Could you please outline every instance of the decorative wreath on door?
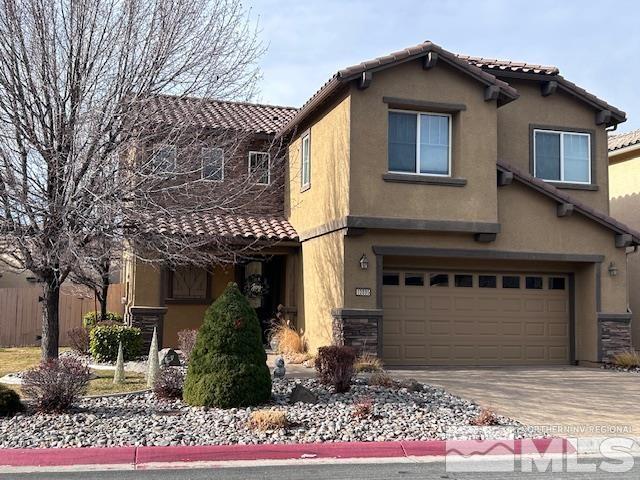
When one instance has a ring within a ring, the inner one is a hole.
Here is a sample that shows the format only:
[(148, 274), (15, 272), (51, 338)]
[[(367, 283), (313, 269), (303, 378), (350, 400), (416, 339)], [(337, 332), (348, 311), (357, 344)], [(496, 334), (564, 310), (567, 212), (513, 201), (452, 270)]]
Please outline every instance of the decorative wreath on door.
[(259, 298), (263, 297), (269, 293), (269, 286), (264, 278), (261, 274), (253, 274), (246, 278), (244, 290), (245, 295), (249, 298)]

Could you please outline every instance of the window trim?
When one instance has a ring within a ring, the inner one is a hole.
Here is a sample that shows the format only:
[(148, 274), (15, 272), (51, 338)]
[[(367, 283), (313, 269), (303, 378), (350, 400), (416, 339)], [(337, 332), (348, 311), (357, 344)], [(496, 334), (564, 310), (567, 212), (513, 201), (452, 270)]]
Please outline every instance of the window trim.
[(154, 160), (155, 162), (155, 157), (159, 151), (165, 148), (170, 148), (173, 152), (173, 171), (160, 171), (155, 173), (162, 174), (173, 174), (177, 173), (177, 147), (175, 144), (163, 143), (159, 143), (157, 144), (153, 144), (151, 162), (152, 160), (152, 168), (155, 169)]
[[(205, 181), (216, 182), (223, 182), (225, 177), (225, 160), (224, 149), (217, 147), (201, 147), (201, 179)], [(221, 178), (219, 179), (211, 178), (204, 175), (205, 165), (205, 158), (204, 151), (207, 150), (218, 150), (222, 152), (221, 165), (220, 169), (221, 171)]]
[[(301, 137), (300, 152), (301, 170), (301, 191), (305, 191), (311, 188), (311, 138), (310, 131), (306, 131)], [(308, 155), (308, 159), (306, 163), (308, 172), (308, 180), (306, 183), (304, 182), (305, 174), (304, 143), (306, 139), (308, 143), (307, 151)]]
[(173, 298), (173, 279), (175, 272), (171, 269), (163, 269), (164, 277), (163, 281), (164, 285), (164, 302), (167, 304), (203, 305), (208, 305), (212, 302), (213, 298), (212, 294), (213, 276), (211, 272), (205, 270), (206, 278), (206, 290), (205, 297), (196, 297), (186, 298), (182, 297), (178, 298)]
[(271, 185), (271, 156), (269, 152), (259, 151), (254, 151), (252, 150), (248, 152), (248, 173), (251, 178), (252, 174), (251, 161), (252, 154), (267, 155), (267, 183), (260, 182), (256, 182), (256, 185)]
[[(561, 189), (564, 185), (568, 188), (573, 185), (578, 188), (595, 185), (593, 182), (596, 176), (594, 156), (595, 146), (595, 131), (590, 129), (583, 129), (564, 127), (558, 127), (539, 125), (530, 125), (530, 173), (534, 177), (554, 185), (558, 185)], [(588, 136), (588, 157), (589, 165), (588, 169), (589, 177), (589, 181), (564, 180), (564, 134)], [(560, 134), (560, 180), (549, 179), (545, 179), (536, 175), (536, 153), (535, 138), (536, 132)]]
[[(430, 111), (389, 108), (387, 115), (387, 125), (389, 121), (389, 113), (399, 113), (412, 114), (417, 116), (416, 127), (416, 159), (414, 172), (406, 172), (393, 170), (389, 168), (389, 136), (387, 127), (387, 172), (402, 175), (418, 175), (422, 177), (433, 177), (450, 178), (453, 176), (452, 167), (452, 141), (453, 115), (449, 113)], [(421, 122), (420, 117), (422, 114), (427, 115), (448, 117), (448, 171), (446, 174), (434, 173), (424, 173), (420, 172), (420, 126)]]

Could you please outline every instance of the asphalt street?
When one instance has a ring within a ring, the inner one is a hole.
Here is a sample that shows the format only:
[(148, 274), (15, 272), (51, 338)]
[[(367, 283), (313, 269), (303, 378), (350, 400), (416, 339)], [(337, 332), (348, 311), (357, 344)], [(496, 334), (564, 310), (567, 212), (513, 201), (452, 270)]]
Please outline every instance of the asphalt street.
[[(445, 470), (444, 462), (419, 463), (321, 464), (310, 464), (298, 465), (192, 469), (84, 472), (21, 474), (0, 474), (0, 480), (28, 479), (37, 480), (207, 480), (263, 480), (267, 479), (288, 480), (360, 480), (428, 480), (432, 479), (449, 480), (484, 479), (488, 480), (537, 479), (572, 480), (602, 479), (637, 480), (640, 476), (640, 458), (636, 458), (634, 467), (626, 473), (597, 471), (569, 472), (565, 463), (561, 471), (552, 472), (550, 465), (547, 473), (539, 473), (533, 467), (533, 473), (521, 471), (521, 466), (516, 463), (516, 471), (507, 473), (491, 472), (453, 472)], [(589, 465), (599, 465), (602, 459), (580, 459), (579, 466), (573, 465), (570, 469), (590, 469)]]

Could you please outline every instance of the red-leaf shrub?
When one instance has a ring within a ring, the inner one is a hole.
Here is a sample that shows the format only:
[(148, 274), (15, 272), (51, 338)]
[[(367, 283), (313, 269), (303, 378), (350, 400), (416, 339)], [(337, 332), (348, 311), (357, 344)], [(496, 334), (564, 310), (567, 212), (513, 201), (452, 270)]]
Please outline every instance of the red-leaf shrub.
[(91, 374), (88, 365), (73, 358), (67, 357), (41, 363), (39, 366), (27, 371), (23, 376), (22, 390), (25, 395), (31, 399), (35, 408), (40, 411), (49, 412), (59, 412), (68, 409), (86, 391)]
[(187, 329), (178, 331), (178, 341), (179, 347), (185, 359), (185, 362), (188, 362), (195, 345), (196, 340), (198, 331), (194, 329)]
[(332, 385), (337, 393), (343, 393), (349, 391), (351, 384), (351, 380), (355, 373), (354, 363), (356, 357), (355, 352), (352, 348), (343, 346), (328, 346), (319, 348), (315, 361), (315, 366), (320, 382), (324, 384)]
[(75, 351), (81, 354), (85, 355), (89, 353), (89, 340), (90, 342), (89, 330), (83, 327), (75, 327), (77, 328), (70, 329), (67, 333), (69, 340), (70, 347)]
[(163, 367), (160, 371), (154, 383), (153, 389), (156, 396), (165, 399), (171, 399), (182, 398), (184, 381), (184, 374), (179, 368)]

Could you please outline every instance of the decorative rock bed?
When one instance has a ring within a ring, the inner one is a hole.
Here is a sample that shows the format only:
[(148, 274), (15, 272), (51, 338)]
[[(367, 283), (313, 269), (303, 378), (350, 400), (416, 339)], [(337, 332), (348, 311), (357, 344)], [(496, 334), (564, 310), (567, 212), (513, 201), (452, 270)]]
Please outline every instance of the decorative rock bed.
[(608, 363), (606, 363), (601, 366), (602, 369), (618, 371), (618, 372), (622, 372), (640, 374), (640, 367), (624, 367), (614, 364)]
[[(150, 393), (112, 397), (83, 398), (73, 411), (63, 414), (26, 414), (8, 418), (0, 418), (0, 448), (71, 447), (143, 445), (191, 445), (371, 441), (445, 439), (448, 427), (466, 427), (481, 412), (480, 406), (449, 394), (441, 389), (426, 385), (416, 385), (416, 392), (406, 388), (395, 389), (369, 386), (360, 379), (355, 380), (350, 393), (334, 394), (315, 380), (276, 379), (273, 383), (273, 398), (271, 404), (257, 408), (223, 410), (191, 407), (178, 400), (172, 401), (158, 400)], [(285, 412), (290, 425), (284, 429), (261, 431), (252, 430), (247, 424), (251, 412), (260, 408), (277, 409)], [(515, 433), (516, 437), (528, 436), (526, 427), (511, 419), (498, 417), (500, 423), (504, 428), (482, 433), (483, 437), (505, 438)], [(289, 404), (289, 395), (296, 384), (302, 384), (318, 396), (318, 402)], [(358, 418), (354, 415), (355, 403), (368, 398), (373, 402), (372, 414), (366, 418)]]

